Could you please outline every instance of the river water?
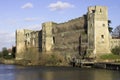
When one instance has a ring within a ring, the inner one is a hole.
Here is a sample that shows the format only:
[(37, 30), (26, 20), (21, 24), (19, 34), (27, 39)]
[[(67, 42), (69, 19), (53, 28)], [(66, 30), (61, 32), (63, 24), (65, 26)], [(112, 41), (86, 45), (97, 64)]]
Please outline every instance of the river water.
[(0, 80), (120, 80), (120, 71), (107, 70), (101, 69), (85, 69), (69, 67), (39, 67), (41, 66), (33, 67), (25, 67), (13, 65), (8, 65), (0, 64)]

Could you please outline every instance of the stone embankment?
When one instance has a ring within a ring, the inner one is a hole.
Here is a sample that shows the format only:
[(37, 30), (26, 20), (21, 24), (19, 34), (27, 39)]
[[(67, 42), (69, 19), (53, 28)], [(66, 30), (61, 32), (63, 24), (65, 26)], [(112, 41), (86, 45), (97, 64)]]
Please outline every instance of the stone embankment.
[(97, 60), (93, 61), (84, 61), (76, 62), (72, 62), (73, 67), (77, 67), (86, 68), (99, 68), (103, 69), (116, 70), (120, 70), (120, 60), (116, 59), (118, 60), (101, 60), (95, 61)]
[(5, 64), (15, 64), (15, 60), (11, 59), (13, 60), (1, 59), (0, 58), (0, 63)]

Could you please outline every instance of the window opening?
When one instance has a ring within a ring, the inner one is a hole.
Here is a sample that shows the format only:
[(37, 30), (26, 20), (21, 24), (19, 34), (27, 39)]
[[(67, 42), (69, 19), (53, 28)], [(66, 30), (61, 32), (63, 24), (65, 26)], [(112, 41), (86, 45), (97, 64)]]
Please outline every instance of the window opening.
[(101, 35), (101, 38), (104, 39), (104, 35)]
[(53, 42), (55, 45), (55, 37), (53, 37)]
[(100, 9), (100, 14), (102, 11), (102, 9)]

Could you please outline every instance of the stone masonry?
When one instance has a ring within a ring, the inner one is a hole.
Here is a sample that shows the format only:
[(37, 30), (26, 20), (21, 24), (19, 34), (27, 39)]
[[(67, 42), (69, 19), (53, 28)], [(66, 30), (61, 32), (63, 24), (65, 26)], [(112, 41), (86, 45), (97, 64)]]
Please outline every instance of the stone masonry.
[(117, 44), (113, 43), (115, 42), (113, 41), (120, 42), (120, 40), (118, 39), (112, 39), (108, 29), (108, 14), (107, 7), (103, 6), (92, 6), (88, 8), (88, 10), (87, 14), (86, 14), (81, 17), (70, 20), (69, 21), (64, 23), (46, 22), (42, 24), (42, 30), (38, 31), (26, 30), (25, 29), (16, 31), (16, 49), (17, 47), (16, 58), (17, 60), (22, 59), (23, 59), (23, 51), (24, 51), (30, 48), (28, 47), (33, 47), (37, 48), (38, 52), (47, 53), (47, 54), (54, 53), (59, 53), (67, 58), (79, 57), (80, 55), (84, 55), (86, 54), (94, 57), (100, 55), (108, 53), (110, 53), (111, 48), (115, 47)]

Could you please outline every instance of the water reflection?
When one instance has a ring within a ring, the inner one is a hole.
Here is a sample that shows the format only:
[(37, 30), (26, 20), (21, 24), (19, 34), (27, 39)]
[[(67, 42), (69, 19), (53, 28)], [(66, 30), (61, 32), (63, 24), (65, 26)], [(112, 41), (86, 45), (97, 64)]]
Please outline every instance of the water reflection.
[(10, 65), (2, 65), (1, 63), (0, 68), (0, 80), (120, 80), (120, 74), (119, 76), (120, 72), (118, 71), (107, 70), (95, 69), (82, 69), (78, 68), (62, 67), (25, 67)]

